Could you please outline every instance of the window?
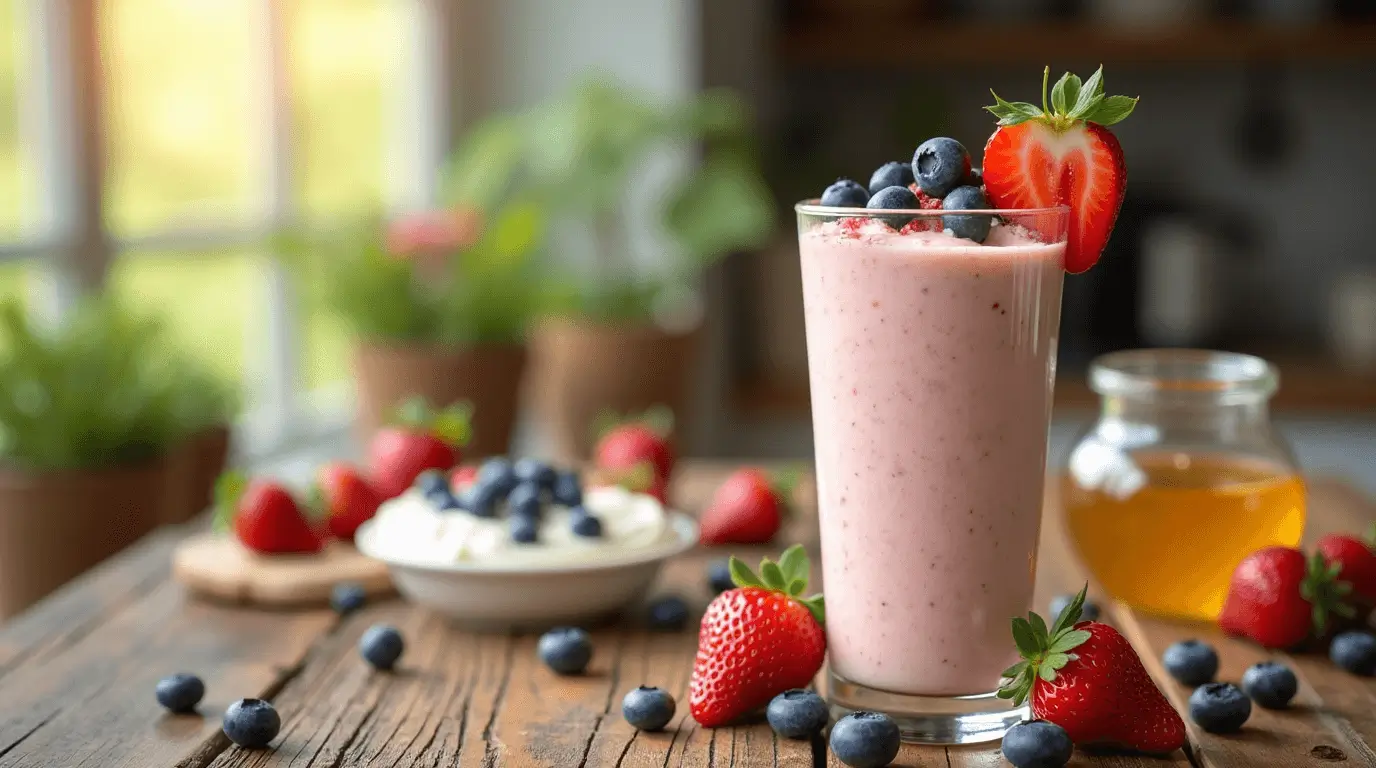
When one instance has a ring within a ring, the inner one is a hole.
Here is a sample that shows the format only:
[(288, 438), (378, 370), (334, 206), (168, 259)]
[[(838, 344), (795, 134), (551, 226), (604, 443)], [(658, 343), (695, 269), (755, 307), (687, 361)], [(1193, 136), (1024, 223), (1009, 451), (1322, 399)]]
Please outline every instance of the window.
[[(435, 125), (444, 72), (432, 39), (448, 4), (431, 0), (103, 0), (97, 4), (56, 0), (0, 0), (0, 295), (40, 296), (58, 314), (71, 305), (72, 286), (114, 292), (136, 306), (164, 313), (183, 342), (223, 376), (243, 383), (249, 409), (244, 425), (250, 451), (272, 451), (322, 430), (337, 429), (347, 417), (347, 339), (337, 322), (297, 302), (290, 278), (271, 252), (271, 234), (281, 225), (304, 219), (317, 223), (426, 200), (440, 164)], [(82, 135), (80, 116), (95, 112), (104, 124), (99, 139)]]

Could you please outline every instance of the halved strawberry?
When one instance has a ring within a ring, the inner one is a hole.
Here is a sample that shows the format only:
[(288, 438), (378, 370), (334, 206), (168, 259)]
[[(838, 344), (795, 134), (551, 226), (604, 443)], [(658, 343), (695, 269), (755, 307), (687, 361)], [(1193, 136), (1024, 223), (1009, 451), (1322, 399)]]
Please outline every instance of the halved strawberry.
[(1127, 171), (1120, 144), (1107, 127), (1125, 119), (1134, 109), (1138, 98), (1122, 96), (1103, 96), (1102, 67), (1083, 84), (1078, 76), (1066, 72), (1051, 91), (1051, 106), (1047, 104), (1048, 67), (1044, 72), (1042, 107), (1020, 102), (1010, 103), (993, 94), (997, 105), (986, 108), (999, 118), (999, 126), (986, 144), (983, 164), (984, 182), (989, 199), (1000, 209), (1049, 207), (1064, 204), (1071, 208), (1064, 267), (1070, 273), (1085, 272), (1097, 262), (1111, 233), (1126, 191)]

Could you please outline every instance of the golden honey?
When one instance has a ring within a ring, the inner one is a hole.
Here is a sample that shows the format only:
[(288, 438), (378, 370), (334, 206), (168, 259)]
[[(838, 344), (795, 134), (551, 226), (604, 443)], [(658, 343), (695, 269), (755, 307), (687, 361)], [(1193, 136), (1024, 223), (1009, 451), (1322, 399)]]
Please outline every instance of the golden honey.
[(1300, 541), (1305, 519), (1305, 491), (1302, 479), (1286, 466), (1254, 458), (1161, 452), (1133, 454), (1114, 482), (1096, 481), (1096, 488), (1087, 488), (1068, 473), (1062, 479), (1062, 496), (1069, 536), (1088, 569), (1109, 594), (1141, 610), (1161, 615), (1212, 621), (1219, 615), (1233, 569), (1247, 555), (1268, 545), (1294, 546)]

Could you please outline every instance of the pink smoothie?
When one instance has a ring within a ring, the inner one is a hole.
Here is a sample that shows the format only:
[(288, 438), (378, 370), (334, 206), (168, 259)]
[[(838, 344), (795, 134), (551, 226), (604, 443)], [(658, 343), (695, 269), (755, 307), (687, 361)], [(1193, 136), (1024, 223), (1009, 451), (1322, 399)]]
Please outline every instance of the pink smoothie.
[(1016, 660), (1008, 619), (1029, 609), (1033, 591), (1062, 286), (1063, 245), (1040, 244), (1015, 227), (995, 227), (985, 245), (935, 232), (901, 235), (875, 223), (850, 233), (832, 221), (799, 235), (818, 481), (829, 660), (835, 673), (855, 683), (896, 693), (939, 696), (987, 693), (998, 686), (1000, 672)]

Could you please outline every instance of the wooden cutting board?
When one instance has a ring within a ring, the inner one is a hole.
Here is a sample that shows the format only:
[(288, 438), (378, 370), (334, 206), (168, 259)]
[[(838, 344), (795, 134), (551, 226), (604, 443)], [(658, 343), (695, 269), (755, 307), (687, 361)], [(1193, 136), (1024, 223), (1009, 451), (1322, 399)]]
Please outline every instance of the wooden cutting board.
[(343, 582), (359, 583), (370, 596), (390, 594), (393, 590), (386, 564), (362, 555), (350, 544), (332, 541), (321, 553), (309, 555), (261, 555), (248, 550), (231, 537), (202, 532), (185, 540), (174, 549), (172, 561), (172, 578), (197, 594), (220, 600), (266, 607), (293, 607), (327, 605), (333, 586)]

